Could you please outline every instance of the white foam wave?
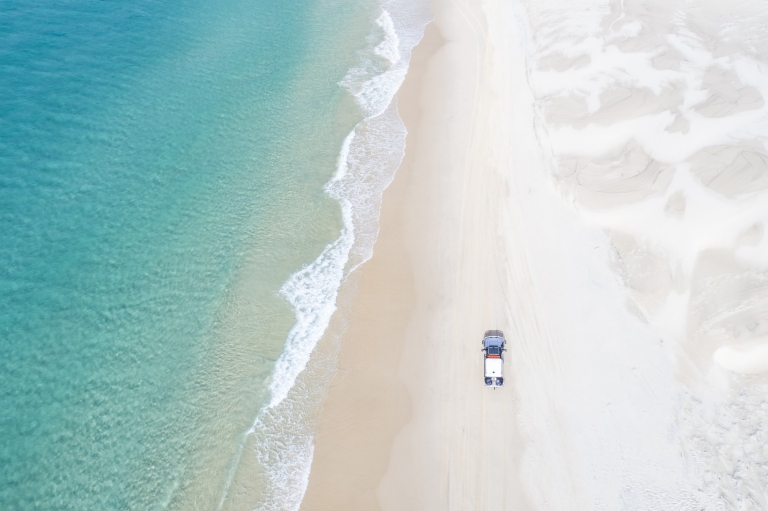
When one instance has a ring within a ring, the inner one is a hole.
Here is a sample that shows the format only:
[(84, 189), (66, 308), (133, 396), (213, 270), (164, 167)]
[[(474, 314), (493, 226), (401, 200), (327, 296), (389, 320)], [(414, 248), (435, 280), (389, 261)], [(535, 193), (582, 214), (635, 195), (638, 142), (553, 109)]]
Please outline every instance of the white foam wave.
[(252, 430), (252, 434), (256, 436), (256, 453), (259, 463), (266, 468), (266, 486), (257, 509), (261, 511), (293, 511), (299, 508), (308, 484), (309, 475), (314, 451), (312, 430), (303, 415), (303, 403), (294, 399), (288, 398), (275, 407), (266, 409), (260, 414)]
[(284, 351), (277, 360), (270, 385), (272, 396), (268, 407), (273, 408), (281, 402), (295, 383), (297, 377), (305, 368), (314, 348), (326, 330), (335, 311), (338, 291), (346, 276), (372, 256), (373, 246), (378, 235), (378, 220), (382, 194), (392, 180), (404, 153), (406, 130), (393, 103), (383, 114), (360, 122), (346, 137), (341, 148), (335, 173), (325, 186), (326, 193), (340, 203), (343, 225), (339, 238), (327, 246), (316, 260), (292, 275), (279, 291), (293, 306), (297, 321), (289, 332)]
[(350, 252), (348, 271), (352, 271), (371, 257), (379, 229), (378, 221), (382, 194), (391, 182), (404, 154), (406, 129), (397, 113), (397, 106), (394, 102), (380, 115), (362, 122), (355, 128), (355, 137), (350, 145), (347, 160), (347, 173), (345, 178), (330, 184), (328, 192), (331, 197), (348, 199), (352, 208), (352, 219), (356, 241)]
[(374, 53), (387, 59), (391, 64), (395, 64), (400, 61), (401, 57), (399, 50), (399, 39), (397, 35), (391, 15), (385, 10), (383, 10), (381, 16), (377, 19), (377, 23), (384, 32), (384, 40), (374, 48)]
[(325, 187), (326, 192), (328, 192), (330, 187), (335, 183), (340, 181), (346, 176), (348, 168), (348, 158), (351, 144), (355, 137), (355, 130), (353, 129), (347, 136), (343, 142), (337, 162), (337, 169)]
[[(296, 323), (289, 333), (284, 352), (277, 361), (270, 386), (272, 398), (268, 407), (273, 408), (283, 400), (306, 365), (315, 346), (325, 331), (336, 308), (338, 289), (348, 274), (370, 258), (378, 230), (378, 219), (382, 193), (391, 181), (404, 153), (406, 130), (397, 112), (394, 96), (404, 79), (411, 50), (420, 38), (427, 20), (424, 16), (417, 25), (408, 25), (409, 17), (399, 21), (400, 29), (409, 36), (404, 47), (396, 27), (397, 21), (385, 8), (375, 22), (383, 34), (381, 41), (366, 55), (361, 54), (361, 63), (350, 70), (345, 80), (353, 76), (366, 78), (358, 83), (360, 91), (354, 92), (354, 83), (342, 81), (359, 102), (368, 107), (369, 115), (349, 133), (342, 144), (335, 173), (325, 187), (326, 193), (339, 202), (342, 210), (343, 228), (338, 239), (327, 246), (316, 260), (291, 276), (279, 292), (292, 304), (296, 313)], [(388, 65), (383, 69), (373, 61), (373, 56), (385, 61)]]
[(383, 9), (376, 21), (380, 35), (378, 44), (361, 54), (361, 63), (350, 70), (340, 84), (353, 95), (366, 117), (348, 134), (341, 146), (336, 170), (324, 188), (326, 193), (341, 204), (343, 226), (338, 239), (326, 247), (317, 259), (291, 276), (279, 292), (293, 305), (297, 321), (289, 333), (284, 351), (276, 362), (270, 385), (271, 401), (259, 414), (249, 433), (256, 438), (256, 456), (265, 470), (267, 488), (257, 509), (264, 511), (299, 509), (307, 485), (313, 453), (313, 433), (304, 413), (321, 393), (301, 379), (316, 345), (325, 333), (336, 310), (339, 289), (348, 275), (371, 257), (379, 228), (378, 221), (382, 194), (391, 181), (404, 155), (406, 129), (398, 115), (395, 95), (405, 77), (412, 48), (417, 44), (429, 19), (428, 2), (397, 0), (388, 2), (392, 10)]
[(340, 84), (352, 93), (357, 102), (370, 118), (382, 114), (391, 103), (393, 98), (403, 81), (407, 71), (408, 61), (402, 58), (400, 47), (400, 39), (395, 28), (394, 22), (389, 12), (383, 8), (381, 15), (377, 18), (376, 23), (382, 33), (382, 40), (372, 49), (360, 53), (361, 59), (359, 64), (350, 69)]
[(284, 351), (276, 362), (270, 389), (272, 396), (268, 407), (273, 408), (281, 402), (293, 386), (299, 373), (304, 370), (314, 348), (328, 326), (332, 315), (336, 309), (336, 300), (339, 288), (345, 276), (344, 270), (355, 239), (352, 222), (352, 208), (349, 201), (342, 197), (339, 199), (342, 211), (343, 227), (339, 238), (327, 246), (316, 260), (292, 275), (279, 291), (293, 306), (296, 316), (296, 323), (289, 332)]

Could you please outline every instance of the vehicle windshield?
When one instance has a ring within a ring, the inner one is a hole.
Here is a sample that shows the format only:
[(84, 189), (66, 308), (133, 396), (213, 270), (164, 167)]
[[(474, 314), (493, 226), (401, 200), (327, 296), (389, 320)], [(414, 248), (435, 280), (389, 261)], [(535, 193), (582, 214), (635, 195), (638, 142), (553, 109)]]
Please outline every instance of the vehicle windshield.
[(487, 353), (490, 355), (500, 355), (500, 348), (498, 347), (488, 347), (487, 349)]

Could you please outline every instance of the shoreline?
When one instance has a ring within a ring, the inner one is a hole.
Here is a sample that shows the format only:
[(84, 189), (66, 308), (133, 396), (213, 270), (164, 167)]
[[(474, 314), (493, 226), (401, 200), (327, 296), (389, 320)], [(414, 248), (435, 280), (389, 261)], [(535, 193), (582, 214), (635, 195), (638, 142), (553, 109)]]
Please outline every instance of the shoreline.
[[(506, 272), (505, 251), (484, 249), (495, 244), (501, 220), (499, 208), (486, 205), (488, 196), (497, 197), (495, 204), (502, 205), (503, 179), (493, 167), (475, 163), (479, 109), (487, 113), (489, 86), (480, 91), (485, 52), (485, 21), (479, 4), (462, 11), (449, 2), (437, 0), (432, 3), (433, 22), (427, 26), (421, 42), (414, 48), (407, 76), (397, 95), (398, 111), (408, 131), (404, 160), (383, 195), (379, 234), (372, 258), (361, 267), (358, 291), (341, 345), (337, 371), (322, 407), (308, 486), (300, 510), (436, 509), (467, 499), (476, 502), (474, 491), (459, 497), (446, 493), (463, 477), (454, 470), (463, 463), (459, 457), (467, 430), (477, 437), (502, 439), (500, 443), (479, 440), (471, 478), (479, 491), (492, 462), (507, 466), (503, 485), (491, 490), (477, 501), (493, 506), (502, 502), (528, 508), (518, 471), (523, 448), (522, 433), (514, 427), (516, 392), (513, 380), (492, 395), (480, 384), (479, 340), (486, 328), (499, 328), (512, 333), (504, 286), (498, 277)], [(501, 406), (504, 423), (489, 424), (488, 413)], [(476, 417), (466, 417), (466, 398), (478, 404)]]
[(379, 232), (372, 258), (358, 269), (357, 296), (348, 315), (347, 328), (342, 337), (337, 370), (324, 401), (317, 433), (309, 484), (300, 509), (377, 509), (376, 488), (387, 467), (390, 448), (395, 435), (411, 416), (409, 393), (397, 375), (402, 344), (415, 300), (413, 269), (403, 238), (403, 218), (400, 212), (407, 192), (415, 133), (420, 120), (418, 97), (425, 63), (442, 43), (431, 22), (426, 28), (423, 38), (413, 50), (407, 76), (396, 96), (398, 112), (408, 131), (405, 154), (392, 182), (383, 194)]
[[(360, 265), (370, 258), (377, 238), (379, 209), (383, 192), (391, 181), (403, 156), (406, 133), (393, 99), (406, 73), (411, 52), (427, 21), (426, 2), (402, 2), (393, 0), (373, 10), (374, 19), (364, 18), (369, 27), (365, 47), (356, 51), (357, 61), (336, 84), (350, 94), (355, 104), (355, 113), (363, 115), (346, 134), (340, 146), (333, 173), (324, 185), (325, 196), (337, 203), (341, 214), (341, 227), (338, 237), (327, 245), (315, 259), (290, 275), (278, 292), (293, 307), (295, 319), (269, 380), (270, 399), (258, 412), (241, 445), (241, 451), (250, 455), (236, 458), (223, 492), (220, 507), (271, 509), (277, 507), (296, 509), (300, 506), (313, 457), (313, 439), (319, 409), (336, 370), (339, 340), (346, 327), (348, 313), (354, 303)], [(258, 491), (253, 491), (254, 481), (260, 482)]]

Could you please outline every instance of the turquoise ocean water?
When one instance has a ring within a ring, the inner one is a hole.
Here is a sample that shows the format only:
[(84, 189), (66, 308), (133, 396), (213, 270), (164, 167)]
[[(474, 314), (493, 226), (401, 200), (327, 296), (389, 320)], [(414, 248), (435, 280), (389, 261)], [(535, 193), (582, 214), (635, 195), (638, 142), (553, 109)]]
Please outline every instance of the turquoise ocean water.
[(337, 308), (337, 291), (349, 272), (368, 257), (377, 231), (378, 200), (401, 156), (404, 131), (391, 101), (426, 19), (426, 2), (383, 3), (372, 0), (221, 0), (49, 1), (9, 0), (0, 6), (0, 433), (0, 509), (295, 509), (301, 499), (311, 458), (311, 416), (332, 366), (312, 363), (309, 356)]

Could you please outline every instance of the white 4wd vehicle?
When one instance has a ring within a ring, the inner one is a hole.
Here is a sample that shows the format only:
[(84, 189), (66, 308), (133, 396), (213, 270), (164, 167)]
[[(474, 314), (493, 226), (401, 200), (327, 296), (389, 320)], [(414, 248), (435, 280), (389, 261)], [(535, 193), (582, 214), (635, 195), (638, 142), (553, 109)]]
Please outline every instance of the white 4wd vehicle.
[(506, 343), (503, 332), (499, 330), (489, 330), (485, 332), (483, 341), (484, 363), (484, 382), (486, 386), (493, 387), (498, 387), (503, 386), (504, 380), (503, 373), (504, 353), (506, 350), (505, 345)]

